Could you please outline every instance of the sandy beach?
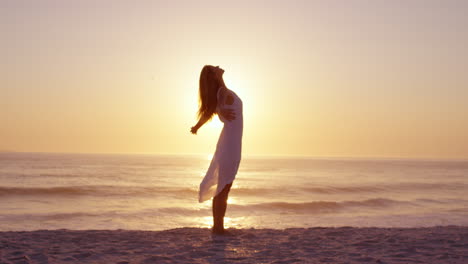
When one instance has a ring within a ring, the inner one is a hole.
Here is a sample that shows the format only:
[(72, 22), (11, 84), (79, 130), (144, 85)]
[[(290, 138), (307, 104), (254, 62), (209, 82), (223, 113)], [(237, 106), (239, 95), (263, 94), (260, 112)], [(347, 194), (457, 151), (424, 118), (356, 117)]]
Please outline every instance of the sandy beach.
[(273, 229), (229, 229), (231, 235), (223, 236), (212, 235), (209, 229), (197, 228), (184, 228), (161, 231), (91, 230), (80, 231), (70, 230), (42, 230), (26, 232), (0, 232), (0, 263), (114, 263), (118, 264), (133, 263), (468, 263), (468, 227), (447, 226), (443, 227), (419, 228), (354, 228), (350, 227), (332, 228), (304, 228), (277, 230)]

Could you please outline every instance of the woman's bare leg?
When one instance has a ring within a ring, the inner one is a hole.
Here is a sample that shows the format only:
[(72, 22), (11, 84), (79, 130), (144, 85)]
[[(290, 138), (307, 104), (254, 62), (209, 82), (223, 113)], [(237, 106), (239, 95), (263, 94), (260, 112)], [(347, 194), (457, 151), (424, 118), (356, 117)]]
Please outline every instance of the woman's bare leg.
[(228, 196), (232, 183), (231, 184), (227, 184), (220, 193), (213, 198), (213, 224), (214, 222), (213, 228), (213, 232), (216, 233), (220, 234), (224, 233), (224, 218), (227, 207), (227, 204)]

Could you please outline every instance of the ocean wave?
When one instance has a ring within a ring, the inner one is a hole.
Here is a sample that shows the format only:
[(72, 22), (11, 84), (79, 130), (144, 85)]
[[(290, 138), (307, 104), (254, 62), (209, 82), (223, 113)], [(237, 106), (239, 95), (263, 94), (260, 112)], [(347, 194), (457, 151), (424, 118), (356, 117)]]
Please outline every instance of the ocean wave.
[[(28, 195), (41, 196), (77, 196), (84, 195), (104, 197), (109, 196), (164, 196), (182, 198), (197, 197), (199, 188), (193, 187), (147, 186), (130, 185), (132, 186), (120, 185), (78, 185), (76, 186), (33, 187), (4, 186), (0, 186), (0, 196)], [(308, 194), (328, 194), (332, 195), (349, 193), (353, 194), (366, 193), (377, 193), (381, 196), (388, 196), (392, 193), (415, 191), (418, 193), (425, 192), (429, 190), (462, 191), (468, 189), (468, 185), (461, 183), (431, 184), (433, 183), (397, 183), (393, 184), (367, 185), (345, 186), (317, 186), (297, 187), (291, 186), (285, 189), (280, 187), (260, 188), (247, 187), (233, 188), (230, 194), (239, 197), (276, 197), (278, 193), (287, 194), (291, 194), (303, 197)]]
[(66, 220), (78, 218), (95, 217), (101, 217), (106, 215), (106, 213), (98, 214), (89, 213), (83, 212), (74, 212), (70, 213), (61, 213), (39, 214), (41, 213), (35, 214), (4, 214), (0, 216), (0, 221), (23, 221), (27, 220), (32, 221), (39, 221), (62, 220)]
[[(278, 202), (247, 204), (229, 204), (228, 209), (229, 215), (233, 216), (238, 215), (248, 216), (257, 215), (275, 215), (288, 214), (307, 215), (311, 214), (315, 215), (324, 214), (354, 213), (363, 210), (371, 210), (377, 213), (384, 213), (389, 211), (420, 207), (425, 207), (417, 199), (409, 201), (388, 199), (384, 198), (377, 198), (375, 199), (340, 201), (315, 201), (300, 203)], [(24, 220), (33, 221), (61, 221), (86, 218), (87, 219), (150, 219), (156, 217), (204, 217), (211, 216), (212, 212), (211, 206), (201, 208), (193, 207), (176, 207), (152, 208), (129, 212), (130, 211), (113, 209), (97, 212), (67, 212), (28, 214), (4, 214), (0, 216), (0, 222), (5, 221), (20, 221)], [(462, 210), (458, 209), (459, 214), (461, 212), (466, 213), (465, 209)]]
[(379, 193), (388, 192), (390, 193), (406, 191), (415, 191), (419, 192), (422, 190), (464, 190), (468, 189), (468, 185), (461, 183), (449, 183), (443, 184), (427, 183), (409, 182), (407, 183), (381, 184), (370, 185), (332, 186), (334, 185), (328, 186), (314, 185), (305, 187), (301, 186), (298, 187), (294, 186), (289, 186), (289, 188), (278, 187), (276, 188), (251, 188), (245, 187), (232, 189), (232, 194), (243, 196), (277, 196), (278, 192), (285, 193), (293, 193), (297, 194), (298, 192), (316, 194), (331, 194), (362, 193)]
[(381, 198), (377, 198), (373, 199), (370, 199), (358, 201), (344, 201), (340, 202), (332, 201), (317, 201), (301, 203), (276, 202), (244, 205), (235, 205), (237, 204), (230, 205), (232, 209), (249, 210), (277, 210), (295, 212), (325, 212), (329, 211), (332, 212), (340, 210), (344, 210), (358, 207), (375, 208), (379, 209), (396, 205), (400, 206), (405, 205), (414, 205), (414, 203), (410, 201), (401, 201), (389, 199)]
[(123, 186), (101, 185), (85, 185), (81, 186), (68, 186), (46, 187), (0, 187), (0, 196), (26, 195), (43, 196), (77, 196), (81, 195), (104, 196), (115, 196), (138, 195), (150, 195), (163, 194), (167, 195), (185, 193), (189, 195), (195, 196), (198, 191), (188, 188), (153, 187), (151, 186), (147, 187), (141, 186)]
[[(187, 187), (173, 187), (151, 186), (130, 186), (108, 185), (80, 185), (78, 186), (66, 186), (44, 187), (26, 187), (8, 186), (0, 187), (0, 196), (21, 195), (48, 196), (77, 196), (81, 195), (104, 196), (117, 196), (140, 195), (146, 196), (159, 195), (186, 197), (196, 197), (198, 194), (198, 189)], [(380, 188), (366, 187), (318, 187), (296, 188), (291, 188), (287, 190), (281, 190), (277, 188), (241, 188), (232, 188), (231, 194), (238, 196), (255, 196), (259, 197), (268, 196), (277, 196), (278, 192), (287, 193), (297, 193), (302, 191), (308, 193), (322, 193), (327, 194), (347, 192), (371, 192), (376, 191)]]
[(317, 193), (322, 194), (343, 193), (350, 193), (371, 192), (377, 192), (385, 190), (385, 187), (375, 186), (328, 186), (324, 187), (309, 187), (299, 188), (302, 190), (306, 192)]
[(308, 192), (323, 194), (351, 193), (393, 192), (406, 191), (436, 190), (466, 190), (468, 187), (468, 185), (463, 183), (433, 183), (411, 182), (403, 182), (401, 183), (385, 184), (367, 185), (345, 186), (321, 186), (303, 187), (298, 189)]
[(96, 186), (67, 186), (65, 187), (7, 187), (0, 187), (0, 196), (17, 195), (74, 195), (93, 194), (97, 190)]
[[(382, 209), (394, 206), (402, 207), (416, 205), (411, 201), (402, 201), (380, 198), (357, 201), (344, 201), (340, 202), (332, 201), (316, 201), (301, 203), (275, 202), (250, 204), (231, 204), (227, 207), (230, 213), (256, 213), (260, 212), (265, 213), (282, 213), (282, 212), (303, 214), (312, 213), (323, 213), (345, 211), (349, 209), (364, 208), (369, 208)], [(200, 208), (178, 207), (166, 207), (164, 208), (157, 208), (131, 212), (117, 210), (113, 210), (98, 212), (75, 212), (67, 213), (61, 212), (53, 214), (26, 214), (4, 215), (0, 218), (10, 218), (14, 217), (41, 220), (62, 220), (71, 218), (94, 217), (133, 217), (146, 216), (169, 215), (202, 216), (211, 215), (211, 207)]]
[[(370, 199), (357, 201), (343, 201), (339, 202), (335, 201), (316, 201), (301, 203), (277, 202), (264, 203), (246, 204), (231, 204), (228, 206), (228, 210), (233, 213), (252, 212), (263, 212), (280, 213), (284, 212), (289, 213), (298, 213), (302, 214), (313, 213), (323, 213), (344, 211), (361, 208), (376, 209), (378, 210), (395, 206), (401, 208), (405, 206), (417, 206), (417, 202), (413, 201), (404, 201), (381, 198), (374, 199)], [(174, 207), (169, 207), (165, 208), (159, 208), (158, 211), (165, 214), (190, 215), (196, 215), (211, 214), (211, 208), (194, 209), (190, 208)]]

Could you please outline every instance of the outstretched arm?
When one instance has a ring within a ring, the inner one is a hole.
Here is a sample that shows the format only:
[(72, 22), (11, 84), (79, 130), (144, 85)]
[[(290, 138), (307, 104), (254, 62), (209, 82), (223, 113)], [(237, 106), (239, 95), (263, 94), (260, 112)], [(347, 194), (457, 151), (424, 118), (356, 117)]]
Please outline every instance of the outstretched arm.
[[(232, 109), (223, 107), (220, 107), (220, 111), (216, 114), (223, 116), (226, 120), (231, 121), (235, 119), (236, 118), (235, 113)], [(206, 123), (209, 119), (208, 117), (204, 116), (202, 116), (199, 120), (196, 125), (191, 128), (191, 133), (193, 134), (197, 134), (198, 129)], [(221, 98), (224, 98), (224, 101), (222, 105), (233, 105), (234, 101), (234, 98), (232, 94), (228, 93), (225, 97), (225, 95), (221, 95)], [(224, 91), (221, 92), (224, 93)]]
[(191, 128), (191, 133), (193, 134), (197, 134), (198, 129), (202, 126), (210, 119), (205, 116), (202, 116), (199, 120), (196, 125)]

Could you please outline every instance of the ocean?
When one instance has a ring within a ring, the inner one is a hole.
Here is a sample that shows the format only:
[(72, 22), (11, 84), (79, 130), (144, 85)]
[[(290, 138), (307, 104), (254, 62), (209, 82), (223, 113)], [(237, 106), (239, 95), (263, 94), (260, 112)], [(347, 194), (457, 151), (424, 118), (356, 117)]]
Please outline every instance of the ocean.
[[(238, 174), (231, 190), (225, 221), (226, 228), (281, 228), (345, 226), (364, 227), (422, 227), (442, 225), (468, 225), (468, 161), (440, 160), (354, 159), (243, 157)], [(32, 153), (0, 152), (0, 231), (24, 231), (44, 229), (108, 229), (163, 230), (182, 227), (211, 227), (211, 202), (198, 203), (198, 187), (210, 162), (210, 157), (193, 155), (188, 156)]]

